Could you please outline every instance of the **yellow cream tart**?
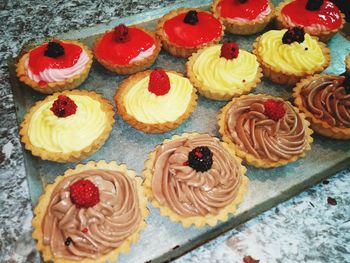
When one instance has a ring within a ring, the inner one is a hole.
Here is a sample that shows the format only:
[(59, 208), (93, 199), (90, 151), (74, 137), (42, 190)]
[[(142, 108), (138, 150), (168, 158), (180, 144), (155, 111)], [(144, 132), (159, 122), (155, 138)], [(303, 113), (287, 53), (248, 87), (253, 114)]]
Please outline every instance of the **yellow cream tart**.
[(172, 71), (166, 71), (162, 69), (150, 70), (138, 73), (124, 80), (119, 86), (114, 97), (117, 105), (117, 109), (122, 118), (132, 126), (137, 129), (147, 133), (163, 133), (173, 129), (180, 125), (184, 120), (188, 118), (195, 108), (197, 99), (196, 90), (188, 79), (176, 72)]
[(202, 95), (210, 99), (219, 100), (229, 100), (234, 96), (238, 96), (247, 93), (257, 86), (260, 82), (262, 77), (262, 71), (257, 60), (256, 56), (244, 50), (240, 49), (236, 43), (232, 42), (228, 42), (203, 48), (196, 53), (192, 55), (186, 65), (189, 78), (194, 85)]
[(279, 84), (295, 85), (301, 78), (323, 71), (330, 64), (330, 57), (329, 50), (324, 43), (320, 42), (315, 38), (304, 32), (303, 28), (299, 27), (296, 27), (291, 29), (277, 30), (271, 30), (258, 37), (256, 41), (253, 45), (253, 52), (257, 57), (263, 70), (264, 75), (272, 81)]
[(44, 160), (49, 160), (59, 162), (71, 162), (83, 159), (90, 155), (99, 149), (108, 137), (114, 122), (114, 113), (113, 108), (108, 101), (101, 96), (94, 92), (86, 91), (66, 91), (61, 93), (56, 93), (48, 97), (42, 101), (37, 102), (29, 111), (22, 122), (20, 132), (25, 148), (31, 151), (33, 155), (38, 156)]
[(34, 212), (35, 216), (32, 223), (34, 229), (33, 236), (37, 241), (36, 247), (42, 254), (44, 260), (63, 263), (74, 262), (92, 263), (99, 262), (114, 262), (120, 253), (127, 253), (130, 249), (131, 244), (138, 240), (140, 231), (146, 227), (145, 218), (149, 213), (147, 206), (147, 200), (143, 192), (142, 179), (136, 176), (135, 172), (127, 169), (126, 164), (118, 165), (115, 161), (108, 163), (103, 160), (96, 162), (91, 161), (84, 165), (80, 164), (73, 169), (67, 170), (63, 176), (58, 176), (54, 183), (46, 185), (44, 194), (40, 198)]

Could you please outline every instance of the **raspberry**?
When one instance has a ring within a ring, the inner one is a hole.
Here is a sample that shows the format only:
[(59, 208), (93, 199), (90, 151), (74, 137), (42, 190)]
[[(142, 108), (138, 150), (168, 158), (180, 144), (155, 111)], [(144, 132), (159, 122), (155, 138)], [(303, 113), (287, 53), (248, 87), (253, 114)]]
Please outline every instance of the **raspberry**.
[(264, 114), (269, 118), (273, 120), (277, 121), (283, 117), (285, 113), (284, 102), (271, 99), (269, 99), (264, 102), (264, 107), (265, 109)]
[(54, 102), (51, 108), (49, 109), (58, 117), (67, 117), (76, 113), (77, 106), (73, 100), (68, 97), (64, 95), (59, 95), (57, 99)]
[(122, 43), (127, 41), (131, 38), (130, 37), (128, 30), (128, 27), (126, 25), (122, 24), (121, 24), (114, 28), (114, 36), (116, 41)]
[(322, 0), (308, 0), (306, 5), (305, 8), (310, 11), (315, 11), (319, 10), (322, 5), (323, 5), (324, 1)]
[(199, 20), (198, 19), (197, 11), (193, 10), (192, 10), (188, 12), (187, 13), (185, 17), (184, 16), (183, 22), (188, 24), (195, 25), (197, 24)]
[(290, 44), (294, 42), (302, 43), (304, 40), (304, 34), (305, 36), (304, 28), (302, 27), (294, 27), (289, 29), (288, 29), (283, 36), (282, 40), (283, 44)]
[(72, 184), (69, 189), (71, 201), (79, 208), (86, 208), (95, 206), (100, 200), (99, 197), (99, 190), (95, 184), (88, 180), (81, 179)]
[(58, 43), (59, 42), (49, 41), (46, 50), (44, 51), (44, 55), (49, 57), (56, 58), (65, 54), (63, 46)]
[(223, 58), (230, 59), (237, 58), (239, 53), (239, 47), (237, 43), (233, 42), (225, 42), (221, 47), (221, 52), (220, 57), (225, 57)]
[(197, 171), (204, 172), (210, 169), (213, 163), (213, 159), (212, 158), (213, 154), (208, 147), (204, 146), (199, 146), (201, 147), (197, 147), (190, 152), (188, 156), (188, 165)]
[(162, 69), (156, 69), (151, 72), (149, 80), (148, 90), (158, 96), (160, 96), (164, 95), (168, 93), (170, 89), (170, 81), (168, 76), (164, 70)]

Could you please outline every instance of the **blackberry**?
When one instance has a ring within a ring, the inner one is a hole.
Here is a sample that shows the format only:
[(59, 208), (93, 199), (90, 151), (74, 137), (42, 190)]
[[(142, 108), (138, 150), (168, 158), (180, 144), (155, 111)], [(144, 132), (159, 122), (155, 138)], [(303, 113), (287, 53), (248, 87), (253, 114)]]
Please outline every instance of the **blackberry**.
[(44, 51), (44, 55), (49, 57), (56, 58), (60, 56), (64, 55), (64, 49), (62, 45), (61, 45), (57, 42), (50, 41), (47, 46), (47, 49)]
[(291, 44), (291, 43), (296, 41), (296, 42), (300, 43), (304, 41), (304, 34), (305, 36), (304, 28), (300, 27), (293, 27), (295, 28), (288, 29), (283, 36), (282, 40), (283, 44)]
[(188, 165), (194, 169), (199, 172), (203, 172), (207, 171), (211, 168), (213, 163), (213, 159), (212, 158), (213, 154), (209, 148), (205, 146), (199, 146), (201, 147), (197, 147), (190, 152), (188, 156)]
[(198, 11), (192, 10), (190, 11), (189, 11), (186, 15), (183, 20), (183, 22), (189, 24), (194, 25), (198, 23), (198, 19), (197, 12)]
[(322, 0), (308, 0), (306, 5), (305, 8), (310, 11), (315, 11), (319, 10), (321, 6), (322, 6), (324, 1)]

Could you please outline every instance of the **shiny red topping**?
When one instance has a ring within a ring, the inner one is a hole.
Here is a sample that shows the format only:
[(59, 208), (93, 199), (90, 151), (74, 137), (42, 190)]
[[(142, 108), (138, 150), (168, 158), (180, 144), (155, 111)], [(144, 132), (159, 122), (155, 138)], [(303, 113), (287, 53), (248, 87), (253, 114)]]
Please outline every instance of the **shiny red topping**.
[[(75, 65), (79, 59), (82, 52), (82, 48), (77, 45), (63, 42), (58, 40), (54, 40), (54, 41), (44, 44), (32, 50), (29, 54), (29, 58), (28, 65), (30, 69), (33, 73), (37, 75), (46, 69), (62, 69), (69, 68)], [(63, 55), (61, 48), (58, 47), (58, 44), (64, 51)], [(51, 47), (50, 49), (49, 44)]]
[(261, 13), (267, 9), (269, 4), (268, 0), (244, 0), (246, 1), (240, 0), (223, 0), (218, 4), (217, 8), (221, 16), (227, 18), (242, 18), (252, 20), (257, 18)]
[(123, 24), (121, 24), (114, 28), (114, 36), (116, 41), (119, 42), (123, 42), (121, 43), (128, 41), (130, 38), (130, 36), (128, 32), (128, 27)]
[(284, 6), (281, 12), (286, 15), (291, 19), (293, 23), (304, 27), (313, 25), (314, 24), (324, 25), (329, 29), (335, 29), (341, 26), (342, 21), (339, 10), (336, 5), (329, 1), (325, 0), (323, 4), (316, 10), (307, 10), (308, 0), (296, 0), (298, 1), (293, 1), (288, 4)]
[(264, 107), (265, 109), (264, 114), (269, 118), (273, 120), (277, 121), (283, 117), (285, 113), (284, 102), (282, 101), (278, 101), (273, 99), (269, 99), (264, 102)]
[(237, 43), (233, 42), (225, 42), (221, 47), (221, 52), (220, 57), (225, 57), (223, 58), (230, 59), (237, 58), (239, 53), (239, 47)]
[(166, 21), (163, 26), (167, 36), (170, 41), (180, 46), (190, 47), (194, 47), (198, 46), (202, 44), (208, 43), (221, 36), (222, 27), (221, 22), (217, 19), (211, 14), (196, 11), (198, 21), (194, 24), (186, 23), (184, 21), (185, 17), (188, 13), (183, 13), (173, 17)]
[(168, 76), (164, 70), (162, 69), (156, 69), (151, 72), (149, 80), (148, 90), (158, 96), (160, 96), (164, 95), (168, 93), (170, 89), (170, 81)]
[(86, 208), (95, 206), (100, 201), (99, 194), (99, 190), (95, 184), (94, 184), (89, 180), (87, 180), (81, 179), (72, 184), (69, 189), (71, 201), (79, 208)]
[(58, 117), (67, 117), (76, 113), (77, 106), (73, 100), (68, 97), (64, 95), (59, 95), (57, 99), (54, 102), (51, 108), (49, 109)]
[(123, 65), (129, 64), (132, 59), (138, 56), (141, 52), (146, 51), (156, 44), (152, 36), (140, 29), (133, 27), (128, 27), (128, 41), (124, 42), (119, 42), (115, 40), (115, 31), (107, 32), (102, 38), (96, 48), (96, 53), (98, 57), (107, 61), (114, 64)]

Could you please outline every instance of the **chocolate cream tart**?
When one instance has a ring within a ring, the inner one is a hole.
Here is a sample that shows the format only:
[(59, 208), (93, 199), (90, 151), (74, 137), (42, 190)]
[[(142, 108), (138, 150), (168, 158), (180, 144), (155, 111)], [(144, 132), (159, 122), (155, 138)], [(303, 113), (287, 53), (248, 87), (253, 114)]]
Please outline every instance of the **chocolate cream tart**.
[(179, 136), (177, 135), (157, 146), (155, 150), (150, 154), (149, 158), (145, 163), (143, 175), (146, 179), (144, 184), (146, 194), (151, 201), (154, 207), (159, 208), (161, 215), (170, 217), (172, 221), (182, 223), (184, 227), (188, 227), (193, 224), (197, 227), (200, 228), (207, 224), (213, 227), (219, 220), (226, 221), (229, 213), (234, 213), (238, 204), (242, 202), (243, 196), (246, 191), (248, 178), (244, 175), (246, 170), (234, 153), (227, 144), (222, 142), (218, 139), (207, 134), (186, 133)]
[(315, 75), (307, 78), (298, 83), (294, 89), (293, 95), (295, 104), (306, 117), (311, 123), (312, 129), (317, 133), (331, 138), (342, 139), (350, 139), (350, 75), (346, 73), (340, 76), (334, 75)]
[(132, 243), (136, 242), (139, 238), (139, 232), (147, 226), (143, 219), (148, 215), (147, 201), (143, 193), (141, 185), (141, 179), (136, 177), (134, 172), (127, 169), (125, 165), (119, 165), (115, 162), (106, 163), (104, 160), (97, 162), (90, 162), (85, 165), (79, 165), (73, 170), (67, 170), (63, 176), (57, 177), (54, 183), (46, 186), (45, 192), (40, 198), (34, 211), (35, 215), (32, 223), (34, 228), (33, 236), (37, 241), (37, 248), (42, 254), (45, 261), (50, 260), (57, 262), (114, 262), (120, 253), (128, 252)]
[(220, 134), (222, 135), (224, 141), (230, 145), (235, 151), (237, 155), (245, 160), (249, 164), (258, 167), (267, 168), (280, 166), (292, 162), (305, 155), (306, 151), (310, 150), (310, 145), (313, 140), (311, 137), (312, 132), (309, 128), (309, 122), (305, 119), (304, 115), (289, 103), (280, 98), (275, 97), (263, 94), (251, 94), (235, 98), (222, 109), (219, 119)]

